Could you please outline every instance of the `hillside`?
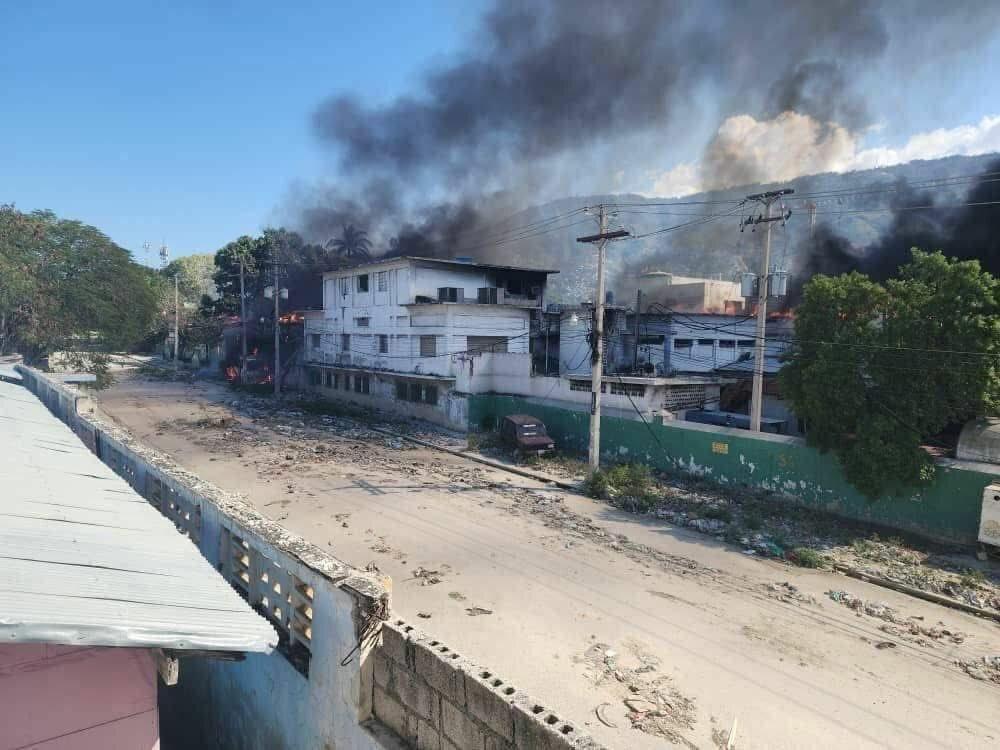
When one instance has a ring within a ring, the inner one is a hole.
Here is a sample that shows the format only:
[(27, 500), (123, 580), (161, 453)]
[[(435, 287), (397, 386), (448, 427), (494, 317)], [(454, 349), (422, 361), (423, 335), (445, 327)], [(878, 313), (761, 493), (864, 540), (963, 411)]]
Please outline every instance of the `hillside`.
[[(621, 226), (638, 235), (731, 210), (729, 206), (684, 205), (704, 201), (727, 201), (779, 187), (792, 187), (797, 195), (833, 191), (851, 191), (842, 196), (816, 200), (815, 226), (825, 223), (860, 250), (878, 239), (891, 223), (893, 212), (855, 213), (860, 209), (891, 207), (894, 194), (864, 192), (901, 181), (912, 182), (978, 174), (996, 154), (973, 157), (953, 157), (841, 174), (831, 173), (805, 176), (784, 184), (755, 184), (672, 199), (653, 198), (632, 194), (585, 195), (558, 199), (527, 209), (509, 220), (512, 229), (602, 202), (635, 204), (620, 209), (611, 226)], [(763, 232), (740, 231), (740, 213), (728, 217), (641, 239), (618, 242), (609, 246), (610, 288), (627, 299), (634, 295), (636, 274), (652, 268), (692, 275), (721, 275), (727, 279), (759, 263)], [(551, 300), (574, 301), (592, 298), (596, 264), (594, 253), (574, 240), (597, 227), (590, 222), (565, 227), (581, 219), (577, 216), (549, 226), (561, 228), (481, 253), (480, 258), (517, 264), (558, 268), (561, 273), (553, 279)], [(772, 237), (772, 258), (795, 273), (798, 260), (810, 241), (810, 214), (803, 201), (789, 201), (793, 214), (785, 226), (777, 225)], [(902, 205), (922, 205), (933, 200), (939, 203), (961, 202), (969, 185), (936, 189), (932, 194), (895, 195)]]

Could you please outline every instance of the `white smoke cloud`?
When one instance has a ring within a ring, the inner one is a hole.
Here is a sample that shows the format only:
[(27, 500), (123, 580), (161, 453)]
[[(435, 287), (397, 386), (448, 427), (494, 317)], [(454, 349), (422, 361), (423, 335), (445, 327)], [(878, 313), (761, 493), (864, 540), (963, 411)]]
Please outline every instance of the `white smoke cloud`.
[(863, 134), (854, 133), (835, 123), (822, 124), (808, 115), (788, 111), (770, 120), (759, 120), (747, 114), (732, 116), (724, 121), (713, 138), (700, 162), (686, 162), (653, 177), (649, 194), (664, 197), (678, 197), (708, 190), (758, 182), (786, 181), (800, 176), (825, 172), (843, 172), (889, 166), (921, 159), (932, 159), (956, 155), (976, 155), (1000, 151), (1000, 115), (983, 117), (978, 123), (914, 134), (900, 147), (862, 148)]

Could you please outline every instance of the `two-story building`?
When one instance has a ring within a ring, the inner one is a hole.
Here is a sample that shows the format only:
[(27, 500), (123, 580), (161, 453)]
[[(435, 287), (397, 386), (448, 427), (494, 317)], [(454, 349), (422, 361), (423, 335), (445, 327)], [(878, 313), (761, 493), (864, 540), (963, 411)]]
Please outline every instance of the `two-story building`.
[(418, 257), (399, 257), (380, 260), (323, 274), (323, 315), (305, 320), (306, 358), (309, 385), (324, 396), (385, 409), (461, 429), (467, 427), (465, 395), (496, 388), (495, 376), (517, 391), (517, 381), (531, 378), (530, 336), (542, 310), (547, 276), (557, 271)]

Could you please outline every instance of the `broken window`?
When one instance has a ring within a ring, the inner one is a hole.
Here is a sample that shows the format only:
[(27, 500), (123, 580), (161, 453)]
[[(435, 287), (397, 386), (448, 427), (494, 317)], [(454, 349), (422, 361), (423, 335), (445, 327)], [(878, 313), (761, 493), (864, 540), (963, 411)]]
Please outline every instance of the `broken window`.
[(388, 272), (382, 271), (377, 273), (377, 290), (380, 292), (386, 292), (388, 288)]
[(357, 287), (358, 291), (364, 293), (369, 291), (369, 274), (362, 274), (357, 277)]
[(433, 357), (437, 355), (436, 346), (436, 337), (432, 335), (422, 335), (420, 338), (420, 357)]
[(389, 339), (388, 335), (384, 334), (378, 334), (379, 353), (387, 354), (389, 351)]

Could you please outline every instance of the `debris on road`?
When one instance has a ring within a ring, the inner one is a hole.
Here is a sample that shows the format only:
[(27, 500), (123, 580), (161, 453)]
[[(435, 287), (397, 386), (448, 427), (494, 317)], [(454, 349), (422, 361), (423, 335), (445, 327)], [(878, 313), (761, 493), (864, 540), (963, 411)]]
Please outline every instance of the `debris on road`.
[(984, 656), (979, 660), (969, 661), (959, 660), (955, 664), (971, 677), (978, 680), (992, 682), (1000, 685), (1000, 656)]
[(494, 613), (492, 610), (483, 608), (481, 607), (475, 606), (466, 608), (466, 613), (470, 616), (490, 615)]
[[(694, 747), (683, 733), (694, 728), (696, 717), (695, 703), (675, 688), (670, 677), (659, 673), (659, 659), (650, 653), (639, 642), (629, 641), (625, 644), (629, 652), (626, 658), (621, 658), (618, 652), (605, 643), (594, 643), (583, 653), (581, 660), (586, 666), (586, 674), (596, 685), (609, 687), (623, 705), (632, 728), (689, 747)], [(610, 703), (601, 703), (594, 711), (601, 722), (610, 727), (615, 727), (609, 716)]]
[[(931, 646), (941, 642), (947, 642), (957, 645), (964, 643), (966, 639), (966, 634), (947, 628), (942, 621), (935, 627), (927, 627), (921, 623), (922, 617), (904, 617), (894, 609), (883, 603), (864, 600), (845, 591), (830, 590), (826, 593), (829, 598), (855, 611), (860, 616), (865, 615), (885, 621), (878, 627), (881, 631), (896, 638), (912, 642), (922, 646)], [(885, 646), (875, 645), (881, 649)]]
[(434, 585), (440, 583), (442, 579), (438, 570), (429, 570), (422, 567), (419, 567), (412, 571), (412, 579), (419, 580), (421, 586)]

